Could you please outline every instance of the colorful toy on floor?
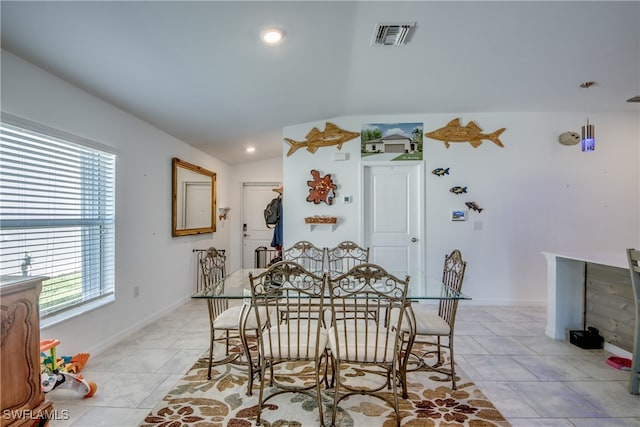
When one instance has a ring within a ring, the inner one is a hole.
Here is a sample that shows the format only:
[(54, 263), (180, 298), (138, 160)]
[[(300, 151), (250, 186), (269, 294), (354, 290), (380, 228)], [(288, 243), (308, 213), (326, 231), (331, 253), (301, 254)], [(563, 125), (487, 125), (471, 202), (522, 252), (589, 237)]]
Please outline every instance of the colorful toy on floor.
[[(40, 349), (42, 361), (41, 381), (43, 392), (47, 393), (57, 388), (66, 388), (74, 390), (83, 395), (83, 399), (93, 396), (97, 390), (97, 385), (94, 381), (87, 382), (82, 375), (77, 374), (84, 366), (89, 357), (89, 353), (81, 353), (73, 357), (66, 357), (58, 358), (56, 355), (56, 348), (60, 341), (53, 339), (40, 341)], [(49, 350), (49, 355), (45, 354)]]
[(89, 353), (79, 353), (70, 358), (70, 361), (66, 364), (64, 368), (67, 372), (74, 373), (74, 374), (80, 372), (86, 363), (90, 355)]
[(632, 362), (630, 359), (616, 356), (609, 356), (606, 361), (607, 364), (617, 369), (622, 370), (629, 371), (631, 368)]

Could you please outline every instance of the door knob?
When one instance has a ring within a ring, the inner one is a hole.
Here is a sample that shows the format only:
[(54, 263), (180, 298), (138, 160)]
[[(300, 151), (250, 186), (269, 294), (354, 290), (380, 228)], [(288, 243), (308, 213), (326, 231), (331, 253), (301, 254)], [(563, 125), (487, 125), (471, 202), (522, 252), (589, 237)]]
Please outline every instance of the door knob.
[(411, 239), (411, 242), (415, 243), (416, 241), (417, 243), (418, 239), (414, 237), (414, 238)]

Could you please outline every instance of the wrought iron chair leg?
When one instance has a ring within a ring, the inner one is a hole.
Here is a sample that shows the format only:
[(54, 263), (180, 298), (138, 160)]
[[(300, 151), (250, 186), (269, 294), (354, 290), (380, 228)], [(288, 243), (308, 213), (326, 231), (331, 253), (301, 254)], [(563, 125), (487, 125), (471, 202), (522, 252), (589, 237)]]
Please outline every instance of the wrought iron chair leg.
[[(396, 427), (400, 427), (400, 415), (398, 401), (397, 389), (397, 385), (396, 381), (393, 381), (392, 387), (393, 391), (393, 395), (394, 409), (396, 416)], [(396, 366), (395, 363), (392, 367), (393, 378), (397, 378)], [(391, 372), (388, 371), (388, 376)]]
[(453, 336), (449, 336), (449, 350), (450, 362), (450, 366), (452, 385), (452, 390), (457, 390), (456, 381), (455, 367), (454, 360)]
[[(324, 427), (324, 421), (322, 401), (320, 391), (320, 364), (321, 358), (319, 358), (317, 362), (316, 369), (316, 401), (318, 406), (320, 426)], [(326, 380), (326, 373), (325, 375), (325, 382)]]
[[(339, 386), (340, 382), (339, 380), (335, 383), (334, 394), (334, 402), (332, 410), (331, 426), (334, 427), (336, 426), (336, 419), (339, 397)], [(339, 362), (338, 364), (332, 356), (332, 364), (334, 368), (334, 378), (339, 378), (339, 370), (340, 372)]]
[(214, 330), (211, 326), (210, 333), (210, 342), (209, 351), (208, 370), (207, 379), (211, 381), (211, 376), (213, 360), (213, 351), (215, 336), (215, 328)]
[(262, 425), (261, 424), (261, 415), (263, 403), (264, 389), (264, 376), (266, 367), (264, 363), (261, 366), (260, 380), (261, 378), (258, 402), (258, 409), (256, 421), (256, 426)]
[[(409, 338), (399, 360), (400, 366), (399, 372), (400, 382), (402, 389), (402, 395), (403, 399), (408, 399), (407, 380), (407, 375), (409, 360), (412, 354), (410, 350), (412, 349), (415, 342), (415, 334), (408, 334)], [(417, 365), (420, 366), (420, 357)]]
[(332, 387), (333, 383), (333, 377), (330, 384), (329, 379), (329, 365), (331, 362), (331, 358), (328, 353), (328, 350), (325, 350), (325, 351), (320, 358), (320, 365), (321, 367), (322, 363), (323, 358), (325, 361), (324, 366), (323, 381), (325, 385), (325, 388), (329, 388)]
[[(252, 396), (252, 390), (254, 381), (254, 377), (260, 372), (260, 360), (258, 354), (258, 360), (257, 364), (254, 364), (246, 336), (246, 332), (242, 331), (240, 333), (240, 337), (244, 353), (247, 361), (248, 373), (247, 396)], [(255, 331), (256, 335), (259, 332)]]

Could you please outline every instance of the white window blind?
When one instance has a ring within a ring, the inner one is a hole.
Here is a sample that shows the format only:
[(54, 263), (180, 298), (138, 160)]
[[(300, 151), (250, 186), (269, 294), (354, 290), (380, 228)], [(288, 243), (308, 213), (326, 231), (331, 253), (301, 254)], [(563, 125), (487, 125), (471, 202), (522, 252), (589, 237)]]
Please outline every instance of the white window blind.
[(3, 114), (0, 129), (0, 269), (1, 275), (44, 276), (50, 277), (43, 284), (40, 300), (40, 313), (43, 318), (114, 294), (115, 248), (115, 155), (78, 142), (82, 139), (68, 135), (20, 120), (12, 120), (10, 116)]

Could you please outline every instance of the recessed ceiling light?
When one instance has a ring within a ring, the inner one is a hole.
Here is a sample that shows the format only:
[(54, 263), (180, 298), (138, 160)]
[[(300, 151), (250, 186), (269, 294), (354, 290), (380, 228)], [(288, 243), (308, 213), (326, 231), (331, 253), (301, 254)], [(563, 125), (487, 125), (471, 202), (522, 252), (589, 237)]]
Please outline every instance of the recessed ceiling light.
[(251, 153), (255, 152), (255, 147), (247, 147), (246, 150), (247, 153)]
[(264, 42), (268, 44), (277, 44), (283, 39), (284, 35), (284, 30), (277, 28), (268, 28), (261, 32), (261, 37)]

